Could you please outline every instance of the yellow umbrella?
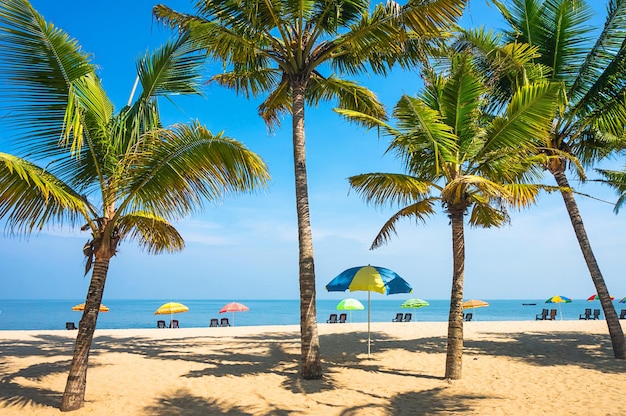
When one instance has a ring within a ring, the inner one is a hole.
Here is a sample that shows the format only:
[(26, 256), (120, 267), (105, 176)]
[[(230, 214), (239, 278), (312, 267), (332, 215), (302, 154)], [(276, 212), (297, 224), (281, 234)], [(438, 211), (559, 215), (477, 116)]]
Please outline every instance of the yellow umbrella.
[(473, 300), (468, 300), (464, 302), (463, 303), (463, 309), (485, 307), (490, 305), (486, 302), (482, 300), (478, 300), (472, 299)]
[(156, 310), (154, 314), (159, 315), (170, 315), (170, 327), (172, 327), (172, 314), (186, 312), (190, 309), (181, 303), (173, 302), (169, 302), (162, 305)]
[(482, 307), (486, 307), (490, 305), (485, 301), (481, 300), (471, 299), (473, 300), (468, 300), (464, 302), (463, 302), (462, 306), (464, 310), (468, 309), (472, 309)]
[[(77, 311), (84, 311), (85, 307), (85, 303), (81, 303), (72, 307), (72, 310)], [(102, 304), (101, 304), (99, 308), (99, 311), (102, 312), (108, 312), (109, 310), (109, 308)]]

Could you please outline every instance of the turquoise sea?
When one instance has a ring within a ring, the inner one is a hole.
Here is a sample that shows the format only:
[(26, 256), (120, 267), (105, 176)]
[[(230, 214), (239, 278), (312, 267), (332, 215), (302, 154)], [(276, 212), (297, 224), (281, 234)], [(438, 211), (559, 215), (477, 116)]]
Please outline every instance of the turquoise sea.
[[(170, 301), (181, 302), (190, 308), (188, 312), (174, 315), (182, 327), (208, 327), (211, 318), (228, 317), (232, 324), (233, 317), (236, 326), (247, 326), (299, 324), (299, 300), (235, 300), (251, 308), (246, 312), (218, 314), (219, 309), (233, 300), (160, 300), (105, 300), (103, 303), (110, 308), (109, 312), (99, 314), (97, 327), (103, 329), (140, 328), (154, 328), (158, 319), (169, 320), (169, 316), (154, 315), (154, 311), (163, 304)], [(73, 321), (77, 324), (83, 312), (72, 311), (71, 307), (85, 301), (76, 299), (74, 300), (0, 300), (0, 330), (46, 330), (65, 329), (65, 322)], [(510, 321), (533, 320), (542, 308), (553, 308), (559, 310), (564, 320), (578, 320), (579, 314), (583, 313), (585, 308), (601, 308), (598, 301), (575, 300), (567, 304), (545, 304), (544, 300), (494, 300), (484, 299), (489, 303), (488, 307), (473, 309), (474, 319), (480, 321)], [(413, 321), (448, 321), (449, 300), (429, 300), (430, 306), (414, 310), (398, 307), (407, 298), (393, 297), (371, 299), (371, 322), (390, 322), (399, 312), (413, 312)], [(325, 323), (331, 313), (340, 313), (335, 309), (340, 300), (317, 300), (318, 322)], [(352, 322), (367, 322), (367, 300), (359, 299), (365, 306), (364, 310), (351, 312)], [(616, 309), (625, 309), (626, 305), (615, 303)], [(536, 303), (536, 305), (524, 305), (524, 303)]]

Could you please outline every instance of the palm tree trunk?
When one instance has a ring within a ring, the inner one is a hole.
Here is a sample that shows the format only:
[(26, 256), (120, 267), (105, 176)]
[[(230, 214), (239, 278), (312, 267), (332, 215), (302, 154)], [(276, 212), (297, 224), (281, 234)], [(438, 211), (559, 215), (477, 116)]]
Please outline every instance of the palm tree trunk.
[[(626, 359), (626, 341), (615, 309), (603, 277), (594, 255), (579, 211), (573, 193), (566, 191), (561, 191), (562, 196), (583, 255), (602, 306), (606, 320), (611, 340), (615, 358), (620, 359)], [(560, 171), (552, 172), (559, 187), (569, 189), (569, 183), (564, 172)]]
[(463, 310), (462, 306), (463, 298), (464, 272), (465, 251), (464, 234), (464, 215), (465, 209), (457, 209), (453, 208), (449, 211), (452, 231), (453, 266), (453, 274), (448, 325), (447, 349), (445, 378), (453, 380), (461, 379), (462, 373), (463, 333)]
[(64, 412), (76, 410), (83, 406), (86, 387), (86, 380), (89, 355), (103, 294), (106, 279), (110, 260), (110, 256), (102, 258), (96, 258), (83, 314), (80, 322), (71, 366), (64, 393), (60, 410)]
[(292, 111), (293, 145), (294, 159), (296, 206), (297, 210), (299, 245), (300, 313), (301, 343), (301, 374), (304, 379), (320, 379), (322, 375), (316, 314), (316, 296), (313, 248), (308, 196), (308, 187), (306, 165), (304, 116), (304, 93), (306, 86), (306, 81), (294, 81), (292, 85), (293, 98)]

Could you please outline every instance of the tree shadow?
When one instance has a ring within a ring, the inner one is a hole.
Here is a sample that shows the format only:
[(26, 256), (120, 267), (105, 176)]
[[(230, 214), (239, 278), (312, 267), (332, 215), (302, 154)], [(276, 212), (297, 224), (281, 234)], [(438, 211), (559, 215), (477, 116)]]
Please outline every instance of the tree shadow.
[(156, 404), (145, 408), (145, 414), (157, 416), (161, 415), (166, 416), (196, 416), (215, 415), (244, 416), (253, 414), (246, 411), (241, 406), (232, 406), (222, 401), (216, 399), (208, 400), (206, 398), (195, 396), (184, 390), (179, 390), (171, 395), (159, 398)]

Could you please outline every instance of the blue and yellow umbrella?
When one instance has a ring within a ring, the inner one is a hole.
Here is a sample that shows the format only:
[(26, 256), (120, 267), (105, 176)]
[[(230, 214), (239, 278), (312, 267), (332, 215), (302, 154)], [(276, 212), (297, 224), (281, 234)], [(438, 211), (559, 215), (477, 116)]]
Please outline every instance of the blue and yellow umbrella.
[(370, 347), (371, 343), (370, 330), (370, 294), (372, 291), (388, 295), (400, 293), (412, 293), (412, 287), (401, 277), (390, 269), (368, 265), (366, 266), (354, 267), (346, 270), (337, 276), (330, 282), (326, 286), (327, 291), (368, 291), (368, 358), (370, 355)]

